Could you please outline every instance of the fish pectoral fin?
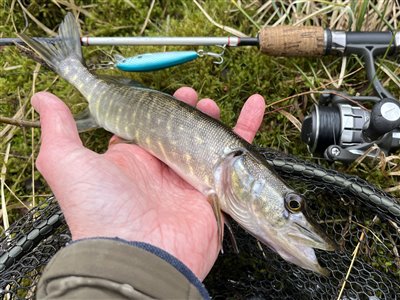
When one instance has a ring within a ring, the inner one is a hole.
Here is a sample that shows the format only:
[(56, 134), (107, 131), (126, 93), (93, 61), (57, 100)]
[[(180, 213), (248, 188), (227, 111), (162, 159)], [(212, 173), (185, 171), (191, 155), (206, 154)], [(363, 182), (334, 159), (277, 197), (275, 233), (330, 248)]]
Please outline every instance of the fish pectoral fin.
[(239, 249), (237, 245), (236, 239), (232, 228), (230, 220), (231, 218), (227, 216), (224, 212), (223, 215), (225, 216), (224, 221), (224, 223), (228, 231), (232, 246), (235, 254), (239, 254)]
[(221, 253), (223, 253), (223, 249), (222, 244), (223, 240), (224, 222), (223, 213), (221, 209), (219, 200), (216, 194), (213, 193), (208, 196), (208, 200), (212, 207), (217, 223), (217, 229), (218, 239), (221, 246)]
[(78, 130), (79, 133), (85, 132), (96, 129), (100, 127), (94, 119), (91, 114), (88, 107), (86, 109), (76, 115), (74, 115), (74, 117)]

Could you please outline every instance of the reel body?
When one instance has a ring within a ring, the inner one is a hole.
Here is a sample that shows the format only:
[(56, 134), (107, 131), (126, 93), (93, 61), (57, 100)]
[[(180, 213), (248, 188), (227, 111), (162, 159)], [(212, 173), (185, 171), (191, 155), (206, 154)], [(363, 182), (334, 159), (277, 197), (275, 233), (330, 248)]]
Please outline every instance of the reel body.
[[(368, 80), (374, 89), (376, 96), (350, 96), (342, 92), (326, 90), (320, 97), (318, 104), (313, 107), (311, 114), (303, 120), (301, 139), (308, 145), (310, 153), (321, 154), (329, 161), (340, 161), (350, 163), (363, 155), (370, 157), (377, 157), (382, 150), (386, 155), (400, 148), (400, 102), (387, 90), (383, 86), (376, 75), (375, 58), (378, 56), (395, 54), (400, 47), (400, 33), (380, 32), (351, 32), (331, 31), (331, 47), (327, 53), (345, 55), (355, 54), (363, 58)], [(368, 102), (373, 104), (371, 111), (366, 109), (363, 105)], [(371, 149), (375, 144), (379, 148)]]
[[(388, 98), (382, 98), (371, 96), (350, 96), (344, 93), (328, 90), (320, 96), (319, 104), (313, 106), (311, 114), (304, 119), (302, 127), (301, 138), (308, 146), (309, 152), (317, 154), (323, 154), (324, 158), (330, 161), (352, 162), (360, 156), (365, 154), (370, 157), (376, 157), (382, 150), (386, 155), (400, 148), (400, 103), (394, 99)], [(362, 104), (366, 102), (370, 102), (374, 103), (371, 111), (367, 110)], [(367, 151), (376, 144), (379, 148)]]

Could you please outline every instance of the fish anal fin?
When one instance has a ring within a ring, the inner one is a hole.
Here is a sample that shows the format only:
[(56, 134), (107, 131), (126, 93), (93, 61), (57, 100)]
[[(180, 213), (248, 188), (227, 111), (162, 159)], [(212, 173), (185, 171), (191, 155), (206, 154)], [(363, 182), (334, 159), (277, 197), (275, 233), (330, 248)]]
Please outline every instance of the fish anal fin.
[(221, 246), (221, 253), (223, 253), (222, 243), (223, 241), (224, 223), (223, 212), (222, 212), (219, 200), (216, 194), (213, 193), (208, 196), (208, 200), (212, 207), (217, 223), (217, 228), (218, 240)]
[(115, 135), (110, 139), (109, 143), (109, 147), (110, 146), (118, 144), (136, 144), (134, 140), (127, 140), (122, 138)]
[(96, 129), (100, 127), (95, 120), (91, 114), (88, 107), (86, 109), (79, 113), (75, 115), (74, 116), (74, 117), (78, 130), (79, 133), (85, 132)]

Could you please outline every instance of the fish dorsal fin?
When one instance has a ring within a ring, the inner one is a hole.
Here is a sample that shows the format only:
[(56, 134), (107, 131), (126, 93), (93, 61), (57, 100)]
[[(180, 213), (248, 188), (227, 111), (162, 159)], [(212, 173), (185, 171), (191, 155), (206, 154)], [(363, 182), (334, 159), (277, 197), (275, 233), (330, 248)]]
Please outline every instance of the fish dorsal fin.
[(144, 88), (148, 89), (149, 88), (139, 82), (129, 78), (121, 76), (109, 75), (103, 74), (99, 74), (101, 75), (97, 75), (97, 77), (107, 82), (116, 84), (121, 85), (123, 85), (131, 87), (135, 87)]

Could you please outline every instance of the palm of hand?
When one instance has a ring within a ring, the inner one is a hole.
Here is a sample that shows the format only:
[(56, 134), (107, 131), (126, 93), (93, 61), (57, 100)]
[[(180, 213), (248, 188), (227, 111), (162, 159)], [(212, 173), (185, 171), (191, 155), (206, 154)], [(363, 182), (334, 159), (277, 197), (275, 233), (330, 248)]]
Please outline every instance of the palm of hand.
[(63, 165), (68, 166), (74, 174), (62, 180), (62, 185), (55, 191), (57, 198), (61, 205), (77, 207), (63, 210), (74, 240), (96, 236), (117, 237), (130, 241), (139, 241), (146, 242), (165, 250), (181, 260), (197, 274), (207, 275), (209, 261), (215, 261), (219, 246), (216, 237), (216, 223), (212, 210), (205, 197), (182, 179), (166, 165), (142, 149), (134, 145), (122, 144), (115, 144), (104, 154), (100, 155), (85, 149), (64, 158)]
[[(74, 240), (92, 237), (118, 237), (126, 240), (146, 242), (163, 249), (182, 261), (201, 279), (206, 276), (218, 255), (219, 247), (216, 222), (212, 209), (205, 197), (182, 179), (166, 165), (138, 146), (112, 142), (107, 152), (103, 154), (97, 154), (83, 147), (79, 139), (74, 122), (69, 112), (60, 112), (67, 108), (60, 102), (44, 105), (35, 101), (32, 102), (41, 115), (42, 129), (42, 146), (37, 162), (37, 167), (47, 180), (62, 208)], [(254, 114), (245, 114), (238, 122), (236, 132), (251, 141), (259, 125), (254, 120)], [(218, 116), (218, 110), (213, 103), (207, 102), (202, 110), (214, 116)], [(263, 111), (263, 104), (255, 108), (261, 122)], [(185, 100), (193, 105), (189, 99), (197, 99), (197, 95), (189, 92)], [(54, 111), (54, 105), (59, 105), (58, 118)], [(251, 126), (247, 126), (248, 121), (253, 122)], [(177, 98), (185, 98), (178, 93)], [(51, 124), (57, 124), (54, 128), (50, 128)]]

